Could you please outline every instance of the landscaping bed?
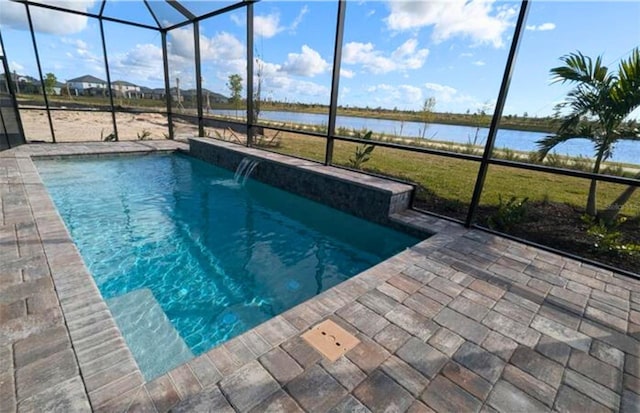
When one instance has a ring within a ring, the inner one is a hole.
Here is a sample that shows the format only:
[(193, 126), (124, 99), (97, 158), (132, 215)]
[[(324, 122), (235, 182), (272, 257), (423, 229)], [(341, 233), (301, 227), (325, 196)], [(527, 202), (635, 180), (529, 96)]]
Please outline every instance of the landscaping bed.
[[(617, 251), (607, 251), (597, 248), (598, 238), (588, 233), (590, 225), (583, 220), (584, 209), (566, 204), (555, 202), (535, 201), (525, 204), (526, 212), (522, 221), (509, 228), (492, 228), (513, 236), (578, 256), (632, 272), (640, 275), (640, 251), (634, 255)], [(429, 212), (433, 212), (462, 220), (466, 218), (467, 206), (461, 203), (436, 197), (432, 197), (428, 199), (419, 198), (414, 201), (414, 207)], [(622, 223), (614, 230), (620, 233), (619, 244), (631, 244), (640, 245), (640, 217), (627, 217), (626, 221)], [(499, 214), (497, 205), (483, 205), (478, 208), (476, 219), (477, 224), (489, 228), (494, 226), (491, 222)]]

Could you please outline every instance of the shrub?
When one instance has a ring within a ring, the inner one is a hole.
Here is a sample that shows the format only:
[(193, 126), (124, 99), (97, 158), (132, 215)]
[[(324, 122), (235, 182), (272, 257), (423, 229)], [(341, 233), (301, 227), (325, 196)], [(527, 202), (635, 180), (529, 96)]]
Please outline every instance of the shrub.
[(143, 131), (137, 133), (137, 139), (141, 141), (143, 140), (147, 140), (151, 135), (151, 132), (145, 129), (141, 130)]
[(568, 163), (566, 159), (555, 152), (553, 152), (548, 154), (544, 160), (544, 164), (548, 165), (548, 166), (560, 168), (568, 168)]
[(117, 140), (115, 133), (113, 133), (113, 132), (105, 136), (104, 135), (104, 130), (101, 130), (101, 135), (100, 137), (101, 141), (108, 142), (113, 142)]
[(499, 203), (497, 211), (487, 220), (488, 226), (493, 229), (504, 231), (509, 231), (516, 225), (524, 221), (527, 214), (527, 206), (528, 198), (519, 199), (514, 196), (505, 202), (500, 194), (499, 197)]
[(593, 246), (595, 250), (602, 253), (633, 256), (640, 255), (640, 244), (631, 243), (623, 241), (623, 235), (619, 228), (627, 219), (624, 217), (620, 217), (614, 221), (609, 223), (601, 219), (597, 219), (586, 214), (582, 216), (582, 220), (587, 226), (586, 233), (594, 239)]
[[(370, 160), (372, 152), (375, 148), (375, 146), (371, 144), (364, 144), (356, 146), (355, 152), (353, 157), (349, 159), (349, 166), (355, 169), (361, 169), (362, 164)], [(368, 131), (363, 136), (361, 132), (356, 133), (356, 138), (366, 140), (371, 140), (372, 135), (372, 131)]]

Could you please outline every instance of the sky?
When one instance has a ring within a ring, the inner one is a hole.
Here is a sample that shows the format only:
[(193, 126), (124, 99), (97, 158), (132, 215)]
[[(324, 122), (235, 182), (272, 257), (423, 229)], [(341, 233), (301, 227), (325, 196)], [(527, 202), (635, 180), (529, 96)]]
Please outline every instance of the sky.
[[(408, 110), (420, 110), (426, 98), (435, 97), (437, 112), (473, 113), (482, 110), (491, 114), (495, 104), (520, 6), (520, 2), (487, 0), (387, 1), (366, 1), (348, 0), (347, 5), (339, 93), (339, 105)], [(553, 1), (533, 0), (504, 110), (504, 114), (549, 116), (570, 87), (552, 82), (548, 70), (560, 64), (559, 57), (578, 50), (589, 56), (603, 55), (606, 64), (615, 69), (619, 60), (640, 44), (640, 1)], [(254, 42), (257, 68), (261, 73), (263, 98), (284, 101), (329, 104), (337, 9), (337, 1), (262, 1), (254, 5)], [(43, 72), (52, 72), (62, 81), (87, 74), (106, 79), (99, 24), (95, 19), (31, 7)], [(200, 22), (203, 88), (229, 96), (226, 84), (230, 74), (238, 73), (246, 79), (246, 16), (244, 8)], [(104, 22), (111, 81), (124, 80), (148, 87), (164, 87), (160, 32), (108, 22)], [(36, 77), (38, 72), (23, 5), (1, 0), (0, 26), (11, 71)], [(182, 90), (195, 87), (193, 30), (189, 25), (168, 32), (169, 65), (172, 87), (179, 77)], [(154, 20), (142, 2), (133, 0), (107, 0), (104, 15), (154, 25)], [(180, 21), (180, 15), (162, 0), (152, 0), (151, 5), (162, 24), (170, 25)], [(41, 1), (96, 14), (102, 2), (89, 0)], [(185, 6), (197, 14), (233, 3), (228, 1), (184, 1)]]

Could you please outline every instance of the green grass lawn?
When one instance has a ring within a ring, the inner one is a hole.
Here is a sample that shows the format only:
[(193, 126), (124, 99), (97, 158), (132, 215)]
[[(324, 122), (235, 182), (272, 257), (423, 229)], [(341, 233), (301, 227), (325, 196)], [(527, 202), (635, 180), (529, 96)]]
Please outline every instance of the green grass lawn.
[[(479, 166), (478, 162), (443, 157), (383, 147), (376, 147), (372, 154), (371, 160), (362, 165), (364, 170), (395, 177), (414, 183), (427, 190), (418, 192), (418, 197), (431, 194), (450, 202), (468, 204), (471, 199)], [(504, 199), (513, 196), (528, 197), (530, 201), (548, 201), (568, 204), (582, 209), (586, 202), (590, 180), (553, 174), (499, 166), (491, 166), (488, 172), (481, 201), (482, 205), (498, 205), (500, 196)], [(324, 162), (326, 140), (319, 138), (289, 133), (280, 133), (280, 147), (270, 149), (282, 153)], [(624, 185), (602, 182), (598, 183), (598, 203), (601, 208), (612, 202), (625, 189)], [(350, 142), (335, 141), (333, 160), (335, 164), (346, 166), (357, 145)], [(623, 214), (630, 216), (640, 216), (640, 190), (638, 190), (622, 210)]]

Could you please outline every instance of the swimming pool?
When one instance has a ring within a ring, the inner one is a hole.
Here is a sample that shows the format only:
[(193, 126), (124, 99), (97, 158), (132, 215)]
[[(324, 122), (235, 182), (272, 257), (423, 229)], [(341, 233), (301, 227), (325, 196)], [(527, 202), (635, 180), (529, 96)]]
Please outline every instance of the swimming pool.
[(250, 179), (242, 187), (233, 180), (233, 173), (182, 154), (35, 161), (37, 168), (72, 237), (92, 274), (145, 378), (151, 380), (188, 360), (335, 285), (418, 242), (415, 238)]

